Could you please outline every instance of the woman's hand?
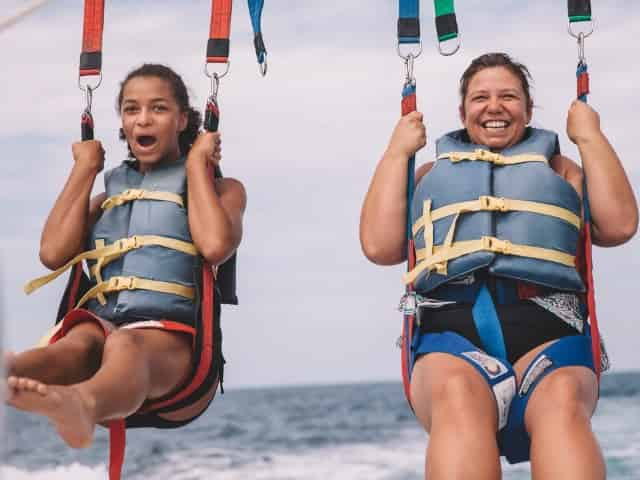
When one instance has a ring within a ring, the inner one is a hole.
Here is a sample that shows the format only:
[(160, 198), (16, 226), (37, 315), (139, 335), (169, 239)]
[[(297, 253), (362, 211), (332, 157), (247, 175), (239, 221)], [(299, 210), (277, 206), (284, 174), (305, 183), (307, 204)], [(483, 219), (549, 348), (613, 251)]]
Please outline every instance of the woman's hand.
[(600, 127), (600, 121), (599, 114), (586, 103), (579, 100), (574, 100), (569, 109), (567, 120), (567, 135), (574, 144), (579, 145), (594, 139), (602, 135)]
[(73, 157), (76, 164), (88, 168), (96, 173), (96, 174), (102, 171), (104, 167), (105, 153), (100, 141), (94, 140), (86, 140), (88, 141), (77, 142), (73, 143), (72, 148)]
[(187, 165), (198, 165), (198, 164), (206, 166), (209, 164), (214, 167), (218, 166), (221, 160), (221, 140), (219, 132), (202, 132), (196, 139), (188, 154)]
[(387, 151), (395, 155), (399, 155), (407, 159), (413, 155), (426, 145), (427, 138), (426, 133), (426, 128), (423, 122), (423, 114), (419, 112), (411, 112), (400, 119), (395, 127), (391, 137)]

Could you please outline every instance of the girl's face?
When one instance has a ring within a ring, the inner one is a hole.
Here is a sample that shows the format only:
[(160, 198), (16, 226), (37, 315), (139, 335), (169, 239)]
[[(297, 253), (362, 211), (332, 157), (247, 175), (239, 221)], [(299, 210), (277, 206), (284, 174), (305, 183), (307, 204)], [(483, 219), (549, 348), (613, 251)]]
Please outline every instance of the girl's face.
[(153, 76), (139, 76), (130, 79), (124, 86), (120, 110), (122, 122), (122, 129), (133, 154), (138, 161), (140, 171), (144, 173), (160, 162), (177, 160), (180, 156), (179, 135), (186, 128), (188, 119), (186, 113), (182, 111), (175, 99), (169, 82), (161, 78)]
[(460, 108), (460, 117), (473, 143), (484, 145), (492, 149), (499, 150), (509, 147), (519, 142), (524, 135), (525, 129), (531, 118), (532, 105), (528, 101), (519, 78), (505, 67), (490, 67), (480, 71), (473, 76), (469, 83), (467, 93)]

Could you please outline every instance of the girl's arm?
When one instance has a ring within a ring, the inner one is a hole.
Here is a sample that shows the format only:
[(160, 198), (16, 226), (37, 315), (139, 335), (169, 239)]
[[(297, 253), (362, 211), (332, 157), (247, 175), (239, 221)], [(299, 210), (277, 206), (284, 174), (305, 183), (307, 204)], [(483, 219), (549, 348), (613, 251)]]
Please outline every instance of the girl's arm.
[(204, 132), (197, 138), (188, 155), (186, 167), (188, 190), (188, 217), (190, 230), (195, 246), (207, 261), (215, 266), (221, 264), (235, 252), (242, 238), (242, 218), (246, 205), (246, 194), (243, 186), (239, 181), (229, 178), (216, 179), (213, 183), (207, 169), (209, 164), (216, 166), (220, 160), (220, 133)]
[[(567, 120), (567, 133), (572, 142), (578, 147), (587, 181), (587, 188), (593, 225), (593, 242), (601, 246), (615, 246), (626, 242), (634, 235), (638, 227), (638, 208), (634, 193), (619, 158), (600, 128), (599, 115), (586, 103), (575, 100), (570, 108)], [(578, 176), (577, 172), (572, 176)]]
[(51, 269), (57, 269), (84, 249), (86, 236), (91, 225), (97, 218), (99, 211), (95, 206), (100, 204), (98, 197), (90, 206), (90, 196), (97, 174), (103, 169), (104, 161), (104, 151), (99, 141), (93, 140), (75, 143), (72, 147), (74, 162), (71, 172), (47, 219), (41, 236), (40, 249), (40, 260), (47, 267)]
[[(423, 115), (418, 112), (413, 112), (401, 118), (395, 128), (388, 146), (376, 169), (362, 208), (360, 223), (360, 241), (363, 252), (370, 261), (382, 265), (391, 265), (400, 263), (406, 259), (406, 237), (405, 232), (407, 205), (406, 181), (408, 170), (408, 159), (426, 144), (426, 130), (422, 121)], [(416, 177), (423, 175), (430, 166), (422, 166)]]

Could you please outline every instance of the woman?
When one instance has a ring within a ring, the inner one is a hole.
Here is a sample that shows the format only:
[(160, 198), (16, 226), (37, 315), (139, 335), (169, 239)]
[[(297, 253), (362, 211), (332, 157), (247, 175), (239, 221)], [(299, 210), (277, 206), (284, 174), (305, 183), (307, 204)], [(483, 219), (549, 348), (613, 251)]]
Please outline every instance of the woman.
[[(416, 170), (416, 190), (411, 210), (418, 265), (404, 280), (412, 282), (421, 301), (411, 347), (414, 362), (410, 382), (411, 404), (419, 421), (431, 436), (426, 456), (425, 477), (438, 479), (455, 478), (500, 479), (500, 454), (513, 463), (530, 459), (535, 479), (604, 479), (605, 463), (589, 423), (599, 395), (581, 297), (585, 287), (575, 267), (580, 228), (583, 169), (559, 152), (556, 134), (528, 127), (533, 112), (528, 70), (505, 54), (493, 53), (476, 58), (461, 77), (459, 113), (464, 129), (444, 136), (437, 142), (438, 160), (421, 166)], [(426, 144), (426, 130), (419, 112), (405, 115), (398, 123), (373, 178), (363, 206), (359, 233), (364, 254), (375, 264), (390, 265), (406, 261), (406, 183), (408, 159)], [(575, 100), (568, 113), (567, 135), (578, 147), (586, 177), (593, 224), (593, 243), (613, 247), (629, 240), (637, 230), (639, 209), (619, 158), (600, 129), (598, 114), (586, 104)]]
[[(193, 369), (196, 315), (194, 275), (199, 255), (212, 265), (219, 265), (232, 255), (240, 243), (246, 196), (241, 182), (228, 178), (212, 180), (208, 171), (222, 160), (219, 133), (200, 133), (201, 115), (190, 106), (187, 90), (180, 76), (164, 65), (146, 64), (129, 73), (121, 85), (116, 104), (122, 120), (121, 137), (128, 145), (130, 159), (105, 174), (105, 191), (90, 200), (90, 192), (104, 164), (104, 152), (99, 141), (85, 141), (72, 145), (74, 161), (69, 177), (46, 222), (41, 238), (40, 261), (54, 271), (88, 248), (96, 250), (118, 244), (125, 249), (117, 254), (94, 256), (90, 263), (93, 287), (62, 324), (66, 335), (50, 345), (9, 357), (7, 364), (8, 404), (25, 411), (47, 416), (67, 444), (78, 449), (91, 444), (96, 423), (126, 418), (138, 411), (145, 401), (167, 397), (182, 387)], [(131, 282), (124, 290), (116, 283)]]

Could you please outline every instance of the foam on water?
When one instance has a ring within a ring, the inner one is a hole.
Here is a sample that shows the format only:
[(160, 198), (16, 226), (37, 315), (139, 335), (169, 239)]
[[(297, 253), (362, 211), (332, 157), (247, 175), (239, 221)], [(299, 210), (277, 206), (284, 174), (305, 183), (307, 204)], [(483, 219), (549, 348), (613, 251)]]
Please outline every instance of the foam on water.
[(42, 470), (28, 471), (9, 466), (0, 466), (0, 478), (7, 480), (104, 480), (108, 477), (106, 468), (103, 466), (93, 467), (89, 467), (78, 464), (74, 464), (67, 466), (61, 466)]

